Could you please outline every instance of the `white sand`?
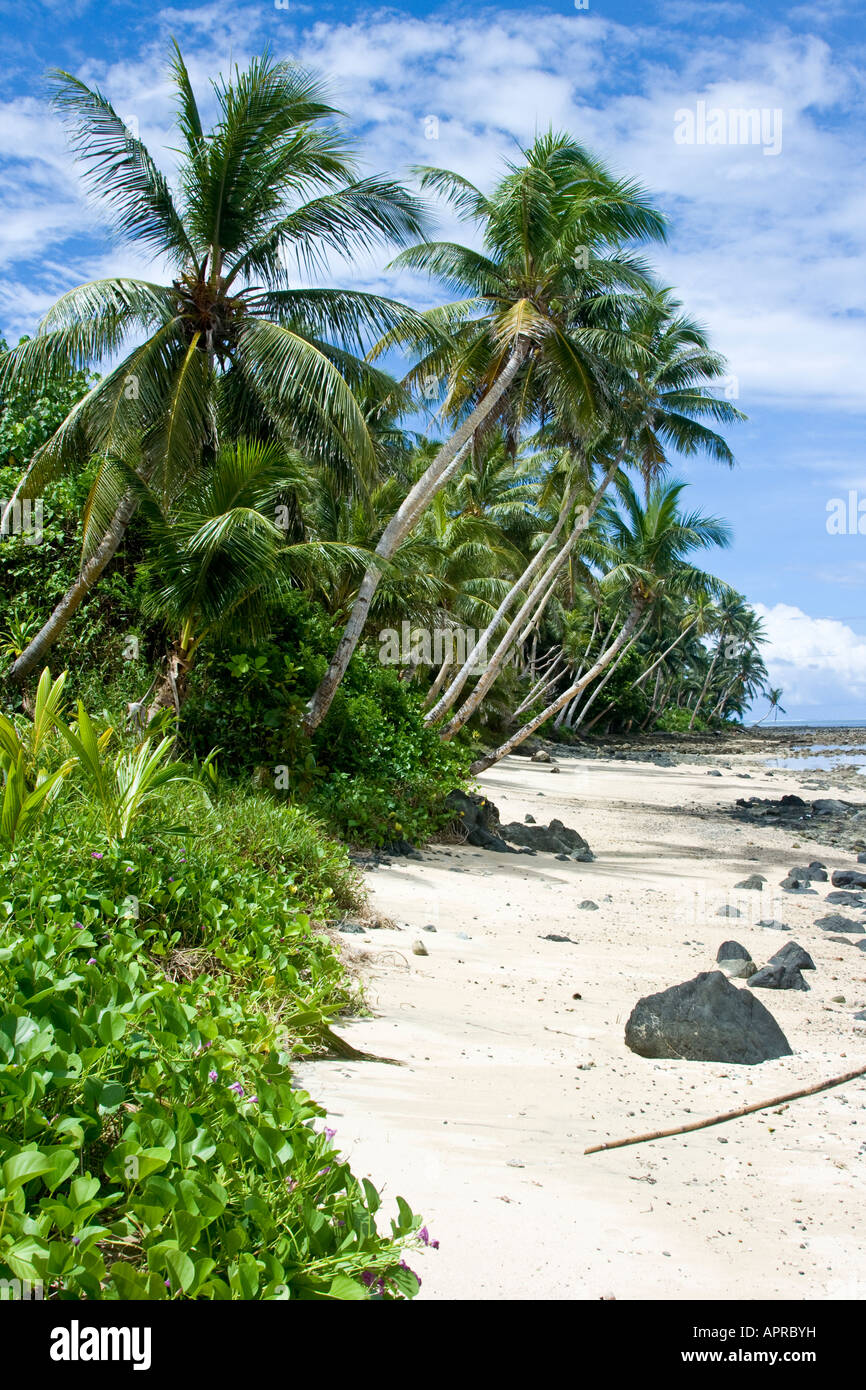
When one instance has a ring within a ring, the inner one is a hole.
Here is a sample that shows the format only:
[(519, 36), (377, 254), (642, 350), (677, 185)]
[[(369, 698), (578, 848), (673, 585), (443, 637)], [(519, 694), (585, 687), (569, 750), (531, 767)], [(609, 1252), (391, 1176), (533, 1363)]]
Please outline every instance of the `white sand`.
[[(398, 1192), (421, 1214), (442, 1248), (410, 1261), (423, 1278), (422, 1299), (861, 1298), (865, 1296), (866, 1080), (703, 1131), (587, 1157), (582, 1150), (594, 1142), (675, 1126), (814, 1083), (866, 1064), (866, 1027), (851, 1016), (866, 1005), (866, 952), (833, 942), (811, 923), (826, 912), (824, 883), (815, 898), (784, 895), (777, 886), (789, 866), (818, 858), (832, 868), (852, 866), (854, 857), (772, 828), (740, 827), (724, 812), (739, 795), (777, 796), (801, 786), (795, 773), (766, 778), (760, 763), (735, 757), (722, 778), (708, 777), (705, 765), (662, 768), (643, 763), (562, 760), (558, 776), (547, 766), (512, 757), (480, 779), (505, 820), (559, 818), (588, 838), (597, 862), (585, 864), (441, 845), (425, 851), (423, 862), (399, 860), (368, 875), (372, 906), (403, 929), (340, 937), (349, 951), (365, 953), (363, 971), (372, 1017), (342, 1024), (339, 1030), (357, 1047), (404, 1061), (404, 1067), (330, 1061), (305, 1064), (299, 1079), (326, 1108), (357, 1173), (369, 1176), (382, 1192), (386, 1214)], [(818, 968), (806, 974), (812, 992), (759, 991), (794, 1048), (794, 1056), (752, 1067), (642, 1059), (624, 1047), (623, 1025), (638, 998), (713, 968), (718, 945), (728, 937), (744, 943), (760, 966), (790, 938), (807, 947)], [(734, 882), (757, 871), (769, 879), (763, 893), (733, 891)], [(794, 929), (788, 934), (756, 926), (760, 918), (779, 918)], [(740, 920), (715, 916), (726, 899), (744, 911)], [(547, 931), (572, 937), (577, 945), (540, 940)], [(599, 911), (578, 910), (584, 898), (598, 902)], [(411, 954), (419, 937), (430, 956)]]

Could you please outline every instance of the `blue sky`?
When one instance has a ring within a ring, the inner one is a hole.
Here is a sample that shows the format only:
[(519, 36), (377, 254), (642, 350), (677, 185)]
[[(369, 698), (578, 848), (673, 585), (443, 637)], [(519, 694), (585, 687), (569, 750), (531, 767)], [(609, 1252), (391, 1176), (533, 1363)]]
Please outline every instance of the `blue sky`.
[[(58, 124), (46, 106), (43, 72), (59, 65), (100, 86), (170, 170), (171, 99), (164, 72), (167, 40), (177, 36), (197, 84), (268, 46), (279, 56), (295, 56), (329, 76), (335, 100), (362, 136), (368, 167), (403, 174), (412, 163), (446, 164), (484, 185), (537, 129), (566, 128), (621, 172), (641, 179), (672, 221), (668, 244), (651, 252), (658, 270), (728, 356), (736, 400), (750, 421), (728, 432), (739, 463), (733, 473), (701, 460), (677, 470), (693, 484), (692, 502), (729, 518), (736, 535), (731, 549), (714, 557), (714, 569), (759, 607), (771, 638), (768, 659), (772, 680), (785, 688), (787, 719), (866, 718), (866, 537), (827, 532), (828, 504), (853, 494), (866, 507), (866, 276), (862, 273), (866, 228), (864, 32), (861, 0), (744, 4), (731, 0), (593, 0), (578, 10), (573, 0), (467, 5), (404, 3), (386, 7), (336, 3), (210, 3), (162, 8), (125, 0), (44, 0), (40, 3), (1, 2), (6, 78), (0, 109), (3, 211), (0, 220), (0, 327), (10, 341), (34, 329), (47, 304), (72, 284), (106, 273), (154, 273), (136, 252), (110, 244), (96, 211), (83, 197)], [(751, 143), (678, 143), (674, 130), (704, 102), (706, 111), (740, 109), (766, 111), (765, 133)], [(429, 304), (427, 282), (386, 273), (384, 257), (332, 268), (332, 277)], [(442, 217), (445, 235), (457, 229)]]

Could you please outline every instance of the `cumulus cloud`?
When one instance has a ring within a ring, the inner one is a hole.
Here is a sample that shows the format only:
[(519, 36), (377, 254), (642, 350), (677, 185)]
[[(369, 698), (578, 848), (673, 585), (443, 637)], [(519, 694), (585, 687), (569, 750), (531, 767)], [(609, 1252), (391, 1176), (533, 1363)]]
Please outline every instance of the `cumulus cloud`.
[(763, 620), (769, 641), (761, 651), (768, 669), (770, 685), (782, 687), (786, 718), (862, 718), (866, 709), (866, 639), (840, 620), (811, 617), (800, 608), (782, 603), (770, 607), (757, 603), (754, 609)]

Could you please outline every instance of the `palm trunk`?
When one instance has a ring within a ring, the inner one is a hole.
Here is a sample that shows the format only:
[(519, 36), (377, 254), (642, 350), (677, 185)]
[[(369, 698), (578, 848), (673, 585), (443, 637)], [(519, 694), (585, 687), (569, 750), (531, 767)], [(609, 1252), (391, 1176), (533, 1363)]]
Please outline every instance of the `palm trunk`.
[(722, 635), (720, 634), (718, 646), (711, 663), (704, 682), (699, 694), (696, 700), (688, 728), (692, 728), (697, 715), (706, 693), (720, 655), (722, 648)]
[[(618, 454), (596, 491), (589, 507), (581, 511), (580, 517), (562, 548), (554, 557), (544, 574), (538, 579), (517, 615), (512, 621), (471, 694), (453, 717), (442, 733), (443, 741), (449, 741), (465, 724), (479, 706), (487, 692), (498, 677), (510, 649), (524, 622), (532, 616), (537, 606), (546, 600), (549, 588), (566, 562), (598, 506), (606, 489), (619, 466), (620, 458)], [(623, 443), (621, 455), (627, 446)]]
[(694, 619), (665, 651), (642, 673), (640, 677), (633, 682), (630, 688), (637, 688), (666, 658), (685, 637), (688, 633), (696, 624), (698, 620)]
[(49, 619), (12, 666), (10, 673), (10, 680), (20, 683), (37, 667), (43, 664), (46, 653), (64, 631), (70, 619), (95, 584), (114, 555), (138, 506), (139, 498), (130, 490), (122, 499), (106, 533), (93, 556), (82, 568), (78, 577), (55, 608)]
[[(625, 456), (631, 435), (625, 440), (568, 540), (540, 580), (534, 586), (516, 618), (512, 622), (490, 662), (482, 680), (489, 676), (480, 695), (475, 699), (478, 687), (471, 698), (472, 707), (463, 719), (458, 713), (442, 734), (446, 741), (464, 724), (497, 676), (504, 661), (504, 655), (528, 613), (532, 611), (539, 591), (551, 575), (557, 573), (567, 558), (574, 544), (591, 519)], [(553, 530), (530, 565), (503, 601), (499, 610), (444, 696), (425, 718), (427, 724), (433, 724), (452, 707), (460, 693), (479, 653), (486, 650), (486, 645), (511, 603), (513, 596), (522, 591), (531, 578), (536, 574), (544, 558), (558, 537), (577, 492), (576, 488), (571, 490)]]
[(557, 540), (579, 491), (579, 486), (574, 486), (566, 497), (555, 525), (530, 563), (504, 597), (496, 612), (443, 696), (425, 718), (427, 725), (434, 723), (452, 707), (459, 695), (480, 654), (484, 652), (502, 620), (516, 598), (534, 577)]
[[(390, 559), (433, 499), (457, 469), (471, 445), (474, 434), (509, 389), (529, 351), (529, 343), (521, 340), (515, 346), (506, 365), (489, 390), (461, 426), (443, 446), (425, 472), (412, 488), (386, 527), (374, 553), (384, 560)], [(372, 600), (381, 579), (381, 570), (373, 564), (366, 572), (342, 636), (328, 669), (308, 704), (303, 723), (304, 732), (309, 736), (316, 730), (326, 715), (364, 629)]]
[(618, 653), (629, 640), (643, 610), (643, 603), (635, 603), (632, 608), (617, 638), (595, 664), (576, 684), (571, 686), (544, 710), (521, 728), (496, 750), (473, 763), (470, 770), (473, 775), (478, 775), (510, 753), (537, 729), (590, 684), (616, 657)]
[(187, 698), (193, 657), (191, 651), (185, 647), (182, 639), (171, 645), (166, 657), (165, 668), (155, 687), (153, 698), (148, 708), (146, 721), (148, 725), (166, 709), (172, 709), (179, 719), (182, 706)]
[[(617, 658), (607, 671), (603, 679), (593, 691), (586, 703), (577, 722), (577, 727), (580, 728), (592, 704), (613, 674), (623, 658), (639, 638), (649, 621), (650, 614), (634, 634), (629, 642), (621, 649)], [(606, 708), (587, 728), (587, 732), (594, 726), (607, 710)]]
[(442, 664), (435, 680), (424, 698), (423, 707), (427, 707), (438, 695), (449, 673), (453, 666), (452, 660), (448, 656)]

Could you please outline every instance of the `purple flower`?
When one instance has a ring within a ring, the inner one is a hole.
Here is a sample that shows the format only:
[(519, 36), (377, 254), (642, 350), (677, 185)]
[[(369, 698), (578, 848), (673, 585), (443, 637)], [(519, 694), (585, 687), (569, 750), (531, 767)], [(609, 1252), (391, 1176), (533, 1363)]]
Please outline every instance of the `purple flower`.
[(234, 1083), (230, 1085), (229, 1089), (233, 1091), (241, 1098), (244, 1094), (243, 1086), (239, 1083)]
[(79, 922), (75, 922), (72, 924), (74, 929), (82, 930), (85, 929), (83, 923)]
[(319, 1170), (319, 1175), (323, 1175), (328, 1174), (331, 1170), (330, 1166), (327, 1166)]
[(98, 860), (102, 860), (104, 856), (102, 852), (91, 852), (91, 857)]
[(77, 1246), (80, 1242), (80, 1238), (78, 1237), (72, 1237), (72, 1241), (71, 1242), (72, 1244)]
[(172, 877), (168, 877), (168, 882), (174, 882), (176, 878)]
[(254, 1104), (258, 1104), (258, 1097), (255, 1095), (249, 1098), (249, 1103)]
[(91, 965), (97, 963), (96, 958), (91, 958), (87, 961), (87, 965)]
[(324, 1135), (326, 1142), (330, 1142), (334, 1138), (336, 1134), (336, 1130), (331, 1128), (325, 1127), (324, 1131)]
[(218, 1074), (216, 1070), (211, 1070), (209, 1073), (209, 1078), (212, 1082), (216, 1082), (218, 1078)]

